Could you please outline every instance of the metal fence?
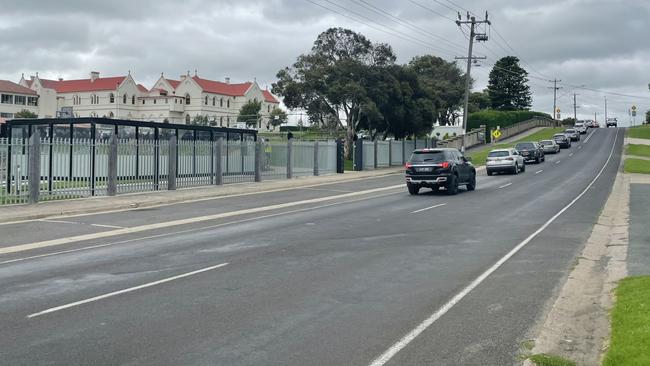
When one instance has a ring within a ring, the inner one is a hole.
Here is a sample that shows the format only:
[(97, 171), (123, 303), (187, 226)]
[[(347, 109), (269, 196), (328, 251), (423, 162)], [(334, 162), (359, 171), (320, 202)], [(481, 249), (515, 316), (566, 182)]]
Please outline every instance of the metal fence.
[(337, 172), (337, 155), (343, 146), (336, 142), (315, 142), (261, 143), (250, 141), (220, 139), (216, 141), (188, 140), (176, 140), (175, 136), (167, 140), (118, 139), (114, 136), (104, 140), (78, 139), (39, 139), (37, 133), (29, 139), (0, 139), (0, 204), (11, 204), (150, 191), (245, 182), (257, 182), (268, 179), (285, 179), (294, 177), (331, 174)]

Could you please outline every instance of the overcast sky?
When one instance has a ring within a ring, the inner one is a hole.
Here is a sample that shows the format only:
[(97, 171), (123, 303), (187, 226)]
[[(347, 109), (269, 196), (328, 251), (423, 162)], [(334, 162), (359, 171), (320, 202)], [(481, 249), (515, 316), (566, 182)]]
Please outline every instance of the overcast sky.
[[(523, 59), (522, 66), (529, 71), (533, 98), (533, 109), (550, 113), (553, 103), (550, 79), (561, 78), (558, 103), (563, 118), (573, 114), (573, 92), (577, 92), (578, 118), (592, 118), (596, 111), (602, 119), (605, 94), (609, 102), (609, 115), (619, 117), (619, 122), (629, 122), (628, 110), (633, 104), (639, 108), (638, 122), (650, 105), (650, 40), (650, 0), (277, 0), (116, 0), (106, 1), (78, 0), (0, 0), (0, 29), (3, 35), (0, 45), (0, 79), (18, 80), (23, 72), (27, 77), (38, 71), (41, 78), (86, 78), (91, 70), (100, 72), (102, 76), (124, 75), (130, 70), (136, 80), (149, 88), (163, 71), (166, 76), (176, 78), (182, 73), (197, 70), (201, 77), (219, 80), (229, 77), (235, 82), (257, 79), (262, 88), (272, 83), (278, 70), (293, 63), (297, 55), (308, 51), (319, 33), (330, 27), (346, 27), (362, 33), (373, 41), (390, 43), (398, 56), (398, 62), (405, 63), (416, 55), (434, 54), (449, 60), (467, 54), (467, 39), (453, 21), (457, 11), (469, 10), (482, 17), (487, 9), (493, 28), (485, 30), (490, 37), (488, 42), (475, 46), (475, 55), (488, 57), (482, 65), (473, 69), (476, 90), (485, 87), (490, 66), (501, 56), (513, 53)], [(600, 91), (573, 88), (581, 85)], [(614, 93), (638, 96), (631, 99)], [(367, 4), (377, 7), (375, 12)]]

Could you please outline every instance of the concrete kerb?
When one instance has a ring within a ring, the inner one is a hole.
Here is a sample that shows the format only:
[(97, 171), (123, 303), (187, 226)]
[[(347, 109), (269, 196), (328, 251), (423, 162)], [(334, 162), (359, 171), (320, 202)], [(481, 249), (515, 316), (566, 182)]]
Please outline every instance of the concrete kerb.
[(85, 198), (61, 201), (52, 201), (29, 205), (14, 205), (0, 206), (0, 224), (6, 224), (29, 220), (41, 219), (75, 215), (99, 213), (168, 205), (189, 202), (202, 201), (227, 197), (278, 191), (337, 183), (347, 182), (396, 174), (403, 172), (403, 167), (393, 167), (369, 171), (351, 172), (313, 177), (304, 177), (287, 180), (280, 180), (257, 183), (247, 183), (231, 184), (220, 186), (208, 186), (180, 189), (173, 191), (166, 191), (144, 192), (125, 194), (111, 197), (101, 197)]

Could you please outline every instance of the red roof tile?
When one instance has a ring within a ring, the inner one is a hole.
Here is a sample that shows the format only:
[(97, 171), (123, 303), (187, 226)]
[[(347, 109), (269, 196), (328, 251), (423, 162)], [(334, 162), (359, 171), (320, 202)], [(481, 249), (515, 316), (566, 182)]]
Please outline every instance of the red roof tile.
[(120, 83), (127, 77), (123, 76), (116, 77), (98, 78), (93, 81), (90, 79), (68, 80), (56, 80), (40, 79), (41, 85), (45, 88), (55, 89), (59, 93), (82, 92), (96, 91), (111, 90), (115, 90)]
[(250, 82), (243, 83), (237, 84), (232, 84), (199, 78), (198, 76), (193, 76), (192, 78), (203, 90), (205, 92), (223, 95), (234, 96), (244, 96), (247, 90), (251, 87), (252, 83)]
[(278, 103), (279, 105), (279, 102), (271, 92), (267, 90), (263, 90), (263, 94), (266, 102), (273, 103)]
[(4, 92), (20, 94), (34, 95), (38, 94), (35, 91), (29, 88), (25, 87), (13, 82), (5, 80), (0, 80), (0, 92)]
[(149, 90), (141, 84), (137, 84), (137, 87), (140, 92), (147, 93), (149, 92)]
[(180, 81), (178, 80), (168, 79), (164, 79), (175, 89), (180, 85)]

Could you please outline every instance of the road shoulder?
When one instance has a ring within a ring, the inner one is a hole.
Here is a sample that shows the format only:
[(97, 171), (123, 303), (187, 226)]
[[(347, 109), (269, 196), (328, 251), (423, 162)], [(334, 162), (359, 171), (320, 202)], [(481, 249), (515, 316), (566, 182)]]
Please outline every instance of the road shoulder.
[[(628, 244), (630, 181), (630, 177), (622, 173), (618, 173), (611, 193), (596, 224), (581, 254), (576, 260), (576, 264), (547, 315), (531, 350), (531, 354), (553, 354), (573, 361), (580, 365), (593, 365), (600, 364), (603, 354), (607, 350), (610, 331), (609, 312), (613, 305), (613, 291), (618, 281), (627, 275), (626, 263)], [(524, 365), (534, 365), (530, 360), (525, 360)]]

